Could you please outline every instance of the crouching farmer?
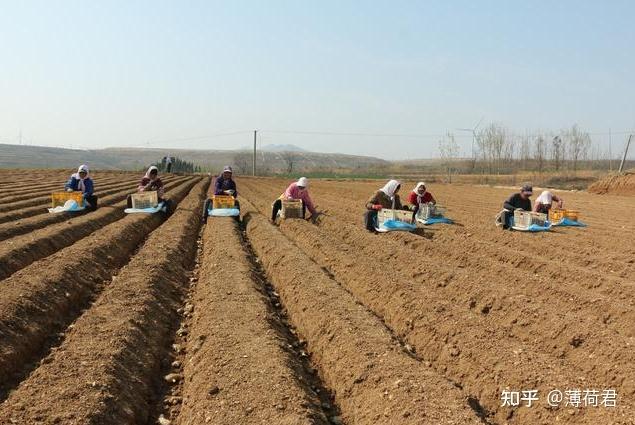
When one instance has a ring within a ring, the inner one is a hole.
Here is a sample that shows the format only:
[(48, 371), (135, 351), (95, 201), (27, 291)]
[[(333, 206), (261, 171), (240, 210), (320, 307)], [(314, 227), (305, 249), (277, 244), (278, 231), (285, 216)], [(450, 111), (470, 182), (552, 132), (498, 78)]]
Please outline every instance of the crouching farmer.
[(279, 212), (282, 208), (282, 200), (302, 200), (302, 218), (305, 218), (307, 208), (311, 214), (309, 219), (314, 220), (318, 217), (318, 213), (309, 194), (308, 187), (309, 183), (307, 177), (301, 177), (298, 181), (290, 184), (282, 195), (273, 203), (272, 208), (271, 222), (274, 223)]
[[(221, 174), (216, 178), (214, 188), (214, 195), (234, 196), (234, 204), (236, 209), (240, 209), (239, 201), (236, 199), (238, 195), (236, 183), (233, 179), (233, 169), (229, 166), (225, 166)], [(210, 209), (212, 209), (213, 205), (212, 199), (208, 198), (205, 203), (203, 214), (203, 222), (206, 224)], [(239, 215), (236, 219), (239, 220)]]
[[(155, 166), (150, 166), (139, 184), (137, 189), (138, 193), (141, 193), (149, 191), (156, 191), (158, 200), (159, 203), (164, 202), (166, 211), (166, 215), (170, 215), (173, 210), (172, 200), (165, 198), (165, 189), (163, 183), (158, 175), (158, 168)], [(127, 201), (127, 207), (132, 209), (132, 196), (128, 194)]]
[(504, 229), (509, 229), (512, 225), (515, 210), (532, 211), (532, 204), (530, 198), (533, 192), (533, 189), (531, 185), (524, 185), (520, 191), (510, 196), (504, 203), (501, 218), (501, 224)]
[(400, 182), (396, 180), (390, 180), (384, 187), (377, 191), (375, 193), (366, 203), (366, 211), (364, 215), (364, 223), (366, 230), (373, 232), (375, 231), (378, 224), (377, 221), (377, 215), (378, 211), (384, 208), (391, 209), (402, 209), (402, 205), (398, 193), (401, 186)]
[(89, 176), (89, 171), (88, 166), (84, 164), (79, 167), (77, 173), (72, 174), (70, 178), (65, 185), (65, 190), (69, 192), (78, 191), (83, 193), (83, 198), (86, 208), (87, 209), (93, 211), (97, 209), (97, 197), (94, 193), (94, 186), (93, 181)]

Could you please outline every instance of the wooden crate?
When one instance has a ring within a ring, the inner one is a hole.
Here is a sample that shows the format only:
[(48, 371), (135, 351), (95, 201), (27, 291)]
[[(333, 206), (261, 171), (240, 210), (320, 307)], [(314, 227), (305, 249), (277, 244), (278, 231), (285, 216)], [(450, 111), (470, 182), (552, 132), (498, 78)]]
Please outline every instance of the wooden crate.
[(284, 219), (300, 218), (304, 218), (302, 212), (302, 200), (282, 200), (281, 218)]
[(381, 225), (388, 220), (394, 220), (408, 223), (413, 225), (413, 213), (410, 211), (384, 208), (378, 211), (378, 224)]
[(132, 195), (132, 208), (137, 209), (155, 208), (158, 204), (158, 195), (156, 191), (145, 191), (147, 192), (136, 193)]
[(514, 226), (523, 228), (527, 228), (533, 224), (541, 226), (545, 226), (548, 219), (546, 214), (520, 210), (516, 210), (514, 213)]
[(73, 200), (77, 202), (78, 206), (82, 207), (83, 203), (83, 193), (78, 191), (74, 191), (70, 192), (56, 192), (51, 194), (51, 204), (53, 208), (60, 206), (64, 206), (65, 203), (69, 200)]
[(213, 209), (229, 209), (234, 208), (235, 204), (235, 199), (233, 196), (225, 195), (212, 195), (212, 201)]

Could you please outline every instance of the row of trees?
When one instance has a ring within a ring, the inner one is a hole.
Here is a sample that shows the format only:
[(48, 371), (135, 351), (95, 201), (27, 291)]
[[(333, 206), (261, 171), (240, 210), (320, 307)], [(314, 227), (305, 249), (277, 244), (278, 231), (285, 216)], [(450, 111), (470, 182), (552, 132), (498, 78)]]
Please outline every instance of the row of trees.
[[(575, 125), (556, 134), (545, 133), (532, 136), (512, 134), (502, 126), (493, 123), (474, 134), (474, 143), (475, 151), (473, 157), (468, 160), (466, 172), (494, 174), (509, 173), (520, 170), (541, 172), (549, 170), (560, 171), (566, 169), (575, 172), (580, 168), (581, 162), (589, 160), (590, 155), (595, 156), (594, 160), (599, 160), (599, 151), (592, 151), (592, 145), (590, 135)], [(465, 166), (465, 161), (459, 158), (459, 146), (453, 134), (449, 133), (439, 141), (439, 153), (449, 177), (461, 163)]]
[[(172, 162), (171, 168), (171, 172), (176, 173), (196, 173), (202, 171), (200, 166), (188, 161), (183, 160), (177, 157), (171, 158)], [(162, 160), (155, 164), (160, 172), (167, 172), (167, 159), (165, 156)]]

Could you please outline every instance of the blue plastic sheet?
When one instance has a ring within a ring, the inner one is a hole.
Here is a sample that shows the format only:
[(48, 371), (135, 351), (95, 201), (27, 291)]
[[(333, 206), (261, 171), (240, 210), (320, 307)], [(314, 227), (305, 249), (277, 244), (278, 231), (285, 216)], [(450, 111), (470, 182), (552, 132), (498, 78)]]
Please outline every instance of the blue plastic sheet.
[(218, 208), (214, 209), (208, 209), (208, 216), (228, 217), (228, 216), (232, 217), (239, 216), (240, 214), (240, 210), (236, 208)]
[(165, 211), (164, 204), (164, 202), (160, 202), (156, 207), (144, 208), (145, 209), (131, 208), (127, 208), (123, 211), (126, 213), (148, 213), (152, 214), (161, 211)]
[(535, 224), (531, 224), (527, 229), (527, 231), (533, 232), (537, 232), (546, 231), (550, 230), (551, 225), (542, 226)]
[(417, 226), (413, 224), (411, 224), (396, 220), (387, 220), (382, 224), (381, 228), (388, 231), (412, 231), (416, 230)]
[(565, 217), (560, 223), (556, 224), (553, 225), (556, 226), (561, 226), (582, 227), (586, 227), (588, 226), (584, 223), (577, 221), (575, 221)]
[(77, 204), (77, 202), (73, 200), (70, 200), (66, 202), (64, 206), (59, 206), (54, 208), (50, 208), (47, 210), (51, 213), (70, 212), (72, 212), (83, 211), (85, 208), (83, 204), (83, 201), (81, 206)]
[(453, 222), (451, 219), (444, 217), (432, 217), (434, 218), (429, 218), (421, 222), (425, 225), (437, 224), (441, 223), (448, 224), (453, 224)]

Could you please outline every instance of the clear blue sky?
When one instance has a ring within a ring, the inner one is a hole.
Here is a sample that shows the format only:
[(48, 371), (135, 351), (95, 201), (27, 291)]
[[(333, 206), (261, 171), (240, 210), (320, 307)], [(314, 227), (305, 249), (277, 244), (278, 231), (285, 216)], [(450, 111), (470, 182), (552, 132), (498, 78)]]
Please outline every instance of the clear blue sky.
[[(251, 134), (184, 140), (177, 139), (256, 129), (263, 130), (261, 143), (292, 143), (310, 150), (364, 154), (393, 158), (437, 156), (437, 135), (459, 127), (473, 126), (484, 116), (486, 122), (498, 122), (515, 131), (559, 130), (575, 123), (592, 132), (631, 130), (635, 127), (635, 1), (420, 1), (414, 2), (309, 1), (24, 1), (0, 1), (0, 142), (16, 142), (21, 131), (23, 142), (41, 145), (84, 147), (134, 146), (220, 148), (249, 146)], [(416, 134), (422, 137), (327, 136), (275, 133), (271, 130), (349, 133)], [(623, 135), (613, 136), (614, 151), (623, 145)], [(470, 138), (457, 132), (465, 152)], [(605, 136), (596, 136), (597, 143), (605, 142)]]

